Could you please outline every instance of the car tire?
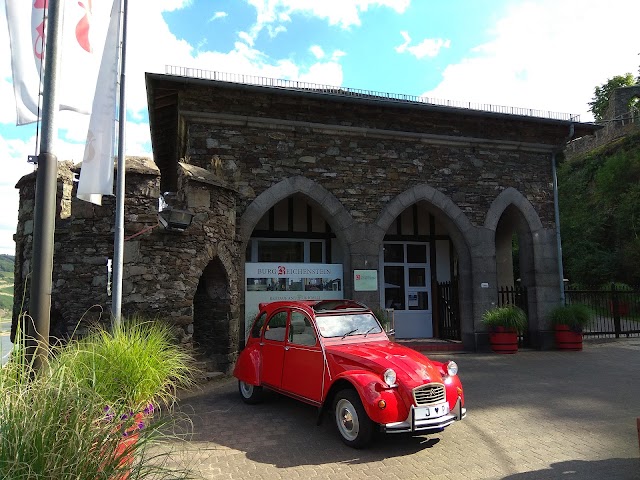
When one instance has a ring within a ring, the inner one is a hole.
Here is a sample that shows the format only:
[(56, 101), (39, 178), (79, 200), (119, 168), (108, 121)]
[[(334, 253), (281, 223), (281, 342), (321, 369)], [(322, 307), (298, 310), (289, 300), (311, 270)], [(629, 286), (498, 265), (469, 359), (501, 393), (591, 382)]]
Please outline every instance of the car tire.
[(261, 386), (255, 386), (245, 382), (239, 380), (238, 387), (240, 395), (243, 401), (248, 404), (256, 404), (262, 401), (262, 396), (263, 392)]
[(362, 448), (367, 446), (372, 440), (374, 431), (374, 424), (368, 416), (356, 391), (352, 389), (346, 389), (337, 393), (333, 402), (333, 411), (337, 429), (344, 443), (353, 448)]

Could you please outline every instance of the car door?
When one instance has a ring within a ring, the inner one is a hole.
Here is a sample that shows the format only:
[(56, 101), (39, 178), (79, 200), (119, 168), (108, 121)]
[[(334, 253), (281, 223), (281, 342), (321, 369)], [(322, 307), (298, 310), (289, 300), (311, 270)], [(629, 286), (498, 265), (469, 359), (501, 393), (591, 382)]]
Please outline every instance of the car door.
[(292, 310), (290, 314), (288, 336), (285, 347), (282, 380), (282, 389), (294, 395), (316, 402), (321, 402), (324, 365), (321, 347), (311, 321), (306, 314), (298, 310)]
[(263, 332), (261, 347), (262, 358), (261, 367), (261, 383), (277, 388), (281, 388), (282, 373), (284, 357), (288, 311), (287, 309), (282, 309), (274, 313), (268, 320)]

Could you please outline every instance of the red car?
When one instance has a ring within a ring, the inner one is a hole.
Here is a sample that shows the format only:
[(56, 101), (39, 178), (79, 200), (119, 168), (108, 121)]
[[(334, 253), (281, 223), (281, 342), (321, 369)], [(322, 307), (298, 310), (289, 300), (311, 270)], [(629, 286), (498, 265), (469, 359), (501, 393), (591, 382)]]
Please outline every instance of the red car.
[(280, 301), (262, 304), (249, 333), (245, 348), (240, 354), (233, 373), (239, 382), (239, 393), (247, 404), (260, 402), (264, 387), (319, 407), (319, 420), (323, 411), (330, 409), (343, 442), (352, 447), (361, 448), (370, 442), (376, 428), (388, 433), (403, 432), (436, 433), (465, 416), (463, 388), (457, 374), (457, 365), (452, 361), (445, 363), (430, 360), (419, 352), (390, 341), (372, 311), (364, 305), (350, 300), (324, 301)]

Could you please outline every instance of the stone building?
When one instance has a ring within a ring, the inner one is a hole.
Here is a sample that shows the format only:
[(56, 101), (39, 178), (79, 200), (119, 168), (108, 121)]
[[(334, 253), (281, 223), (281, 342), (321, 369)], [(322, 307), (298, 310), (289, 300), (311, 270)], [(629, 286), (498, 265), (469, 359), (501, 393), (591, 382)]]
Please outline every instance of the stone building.
[[(257, 302), (277, 298), (354, 298), (393, 314), (397, 338), (447, 338), (461, 341), (468, 350), (484, 349), (489, 341), (480, 321), (483, 311), (499, 303), (499, 287), (525, 289), (529, 323), (527, 339), (534, 348), (547, 348), (551, 343), (545, 313), (560, 300), (561, 279), (559, 274), (552, 168), (554, 156), (572, 138), (591, 134), (598, 127), (575, 122), (571, 117), (518, 109), (438, 105), (413, 97), (362, 92), (266, 79), (237, 78), (233, 81), (177, 75), (146, 74), (153, 159), (127, 158), (123, 312), (166, 316), (183, 329), (183, 341), (194, 344), (226, 370), (243, 344), (246, 320), (257, 308)], [(100, 208), (75, 198), (74, 165), (59, 165), (58, 216), (56, 225), (52, 317), (62, 332), (69, 331), (81, 319), (109, 311), (109, 265), (113, 250), (114, 199), (108, 197)], [(29, 174), (19, 182), (21, 204), (16, 243), (16, 306), (28, 281), (35, 177)], [(158, 224), (159, 205), (193, 214), (193, 222), (183, 231), (173, 231)], [(512, 246), (516, 237), (520, 251), (514, 266)]]

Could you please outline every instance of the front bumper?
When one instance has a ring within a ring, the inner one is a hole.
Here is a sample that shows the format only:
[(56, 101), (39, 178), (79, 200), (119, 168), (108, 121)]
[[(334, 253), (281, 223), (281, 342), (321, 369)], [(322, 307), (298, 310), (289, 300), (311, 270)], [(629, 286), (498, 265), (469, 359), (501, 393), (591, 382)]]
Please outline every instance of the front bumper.
[(466, 417), (466, 408), (462, 407), (462, 402), (459, 396), (454, 407), (448, 414), (439, 417), (416, 420), (414, 406), (412, 406), (407, 419), (401, 422), (395, 422), (381, 425), (381, 431), (388, 433), (397, 433), (414, 432), (433, 433), (441, 431), (446, 427), (450, 425), (456, 421), (461, 420)]

